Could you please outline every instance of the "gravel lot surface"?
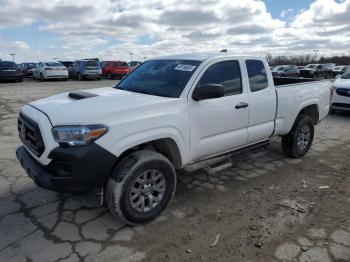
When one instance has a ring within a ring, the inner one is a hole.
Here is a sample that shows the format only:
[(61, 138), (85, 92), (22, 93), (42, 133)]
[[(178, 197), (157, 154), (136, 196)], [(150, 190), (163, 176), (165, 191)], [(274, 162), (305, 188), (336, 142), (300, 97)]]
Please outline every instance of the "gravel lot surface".
[(274, 138), (268, 147), (251, 152), (223, 157), (191, 166), (185, 171), (179, 172), (179, 183), (173, 202), (163, 215), (148, 225), (136, 227), (128, 227), (110, 215), (105, 207), (94, 208), (85, 206), (75, 199), (38, 188), (26, 175), (15, 158), (15, 150), (20, 144), (17, 134), (16, 119), (20, 108), (29, 101), (66, 91), (114, 85), (116, 81), (107, 80), (97, 81), (37, 82), (30, 79), (22, 83), (0, 83), (0, 261), (28, 262), (69, 261), (274, 261), (324, 262), (329, 261), (350, 261), (350, 114), (332, 114), (316, 127), (316, 137), (311, 151), (302, 159), (288, 159), (282, 154), (278, 138)]

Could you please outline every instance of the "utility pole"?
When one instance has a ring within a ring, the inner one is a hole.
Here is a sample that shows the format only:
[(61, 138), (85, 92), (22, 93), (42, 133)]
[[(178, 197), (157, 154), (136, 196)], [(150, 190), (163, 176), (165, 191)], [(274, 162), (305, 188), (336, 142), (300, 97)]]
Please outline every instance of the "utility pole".
[(132, 52), (128, 53), (130, 54), (130, 61), (132, 61), (133, 53)]
[(314, 49), (315, 57), (315, 63), (317, 60), (317, 54), (318, 56), (319, 49)]
[(10, 55), (11, 55), (14, 63), (15, 59), (14, 61), (15, 53), (11, 53)]

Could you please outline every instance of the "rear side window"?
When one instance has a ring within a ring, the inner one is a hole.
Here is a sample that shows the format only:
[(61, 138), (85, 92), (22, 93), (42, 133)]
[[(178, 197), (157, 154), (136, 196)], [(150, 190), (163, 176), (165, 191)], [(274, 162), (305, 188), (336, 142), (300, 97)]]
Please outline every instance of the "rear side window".
[(198, 84), (198, 88), (199, 87), (206, 84), (220, 84), (224, 86), (225, 91), (225, 95), (233, 95), (242, 93), (242, 87), (241, 74), (239, 65), (237, 61), (226, 61), (224, 62), (220, 62), (209, 67), (206, 71), (202, 76)]
[(268, 87), (268, 81), (265, 67), (262, 61), (258, 60), (246, 60), (246, 65), (248, 73), (250, 88), (251, 92), (256, 92), (264, 89)]
[(115, 62), (114, 65), (117, 66), (125, 66), (123, 67), (127, 66), (127, 63), (126, 62), (118, 61), (119, 62)]

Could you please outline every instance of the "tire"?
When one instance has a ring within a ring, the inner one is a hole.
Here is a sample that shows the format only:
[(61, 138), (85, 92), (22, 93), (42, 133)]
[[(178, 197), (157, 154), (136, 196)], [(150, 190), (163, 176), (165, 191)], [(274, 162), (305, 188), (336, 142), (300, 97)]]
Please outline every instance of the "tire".
[(282, 137), (282, 149), (285, 154), (290, 157), (295, 158), (301, 158), (308, 152), (311, 147), (313, 141), (314, 135), (314, 123), (311, 117), (303, 115), (300, 115), (295, 122), (291, 131), (287, 135)]
[(63, 81), (67, 81), (69, 79), (67, 78), (63, 78)]
[[(168, 159), (163, 155), (157, 152), (149, 150), (142, 150), (130, 154), (120, 161), (121, 162), (117, 165), (107, 183), (106, 190), (106, 203), (111, 213), (125, 222), (130, 225), (144, 224), (150, 222), (162, 213), (171, 201), (174, 195), (176, 188), (176, 175), (174, 167)], [(156, 182), (162, 194), (157, 190), (153, 190), (153, 186), (149, 186), (147, 180), (151, 180), (152, 175), (155, 177), (160, 176)], [(157, 199), (158, 203), (151, 204), (149, 195), (152, 195), (152, 199)], [(160, 187), (159, 185), (165, 183), (165, 189)], [(146, 192), (147, 188), (153, 193)], [(139, 181), (147, 181), (140, 183)], [(148, 207), (153, 206), (152, 209)]]

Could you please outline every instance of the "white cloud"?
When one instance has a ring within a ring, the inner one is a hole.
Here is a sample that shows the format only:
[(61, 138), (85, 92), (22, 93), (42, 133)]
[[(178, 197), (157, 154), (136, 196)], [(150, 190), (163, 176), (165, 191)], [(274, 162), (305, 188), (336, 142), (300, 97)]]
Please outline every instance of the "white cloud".
[[(41, 58), (60, 57), (68, 59), (97, 56), (102, 58), (129, 59), (128, 53), (133, 52), (135, 59), (173, 53), (188, 51), (216, 51), (226, 47), (230, 52), (245, 52), (261, 54), (269, 53), (280, 54), (307, 53), (316, 48), (320, 49), (320, 54), (340, 53), (350, 48), (350, 0), (341, 1), (329, 0), (317, 0), (304, 10), (298, 13), (292, 9), (283, 10), (277, 19), (272, 17), (262, 0), (244, 0), (240, 1), (222, 0), (150, 0), (146, 1), (138, 0), (121, 0), (117, 1), (109, 0), (74, 0), (49, 1), (41, 0), (31, 1), (9, 0), (0, 0), (0, 33), (2, 28), (13, 28), (28, 25), (33, 25), (41, 31), (53, 33), (56, 37), (50, 41), (41, 44), (43, 50), (36, 50), (34, 55), (28, 53), (33, 50), (19, 38), (13, 45), (28, 51), (24, 53), (26, 59), (37, 57)], [(143, 36), (149, 36), (153, 40), (149, 43), (143, 43), (138, 40)], [(9, 51), (2, 45), (0, 52), (5, 53)], [(59, 49), (53, 47), (62, 42)]]

